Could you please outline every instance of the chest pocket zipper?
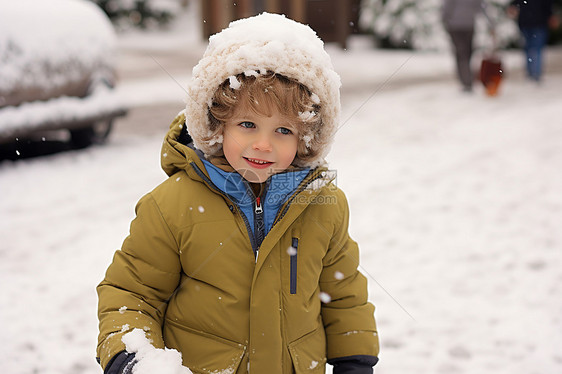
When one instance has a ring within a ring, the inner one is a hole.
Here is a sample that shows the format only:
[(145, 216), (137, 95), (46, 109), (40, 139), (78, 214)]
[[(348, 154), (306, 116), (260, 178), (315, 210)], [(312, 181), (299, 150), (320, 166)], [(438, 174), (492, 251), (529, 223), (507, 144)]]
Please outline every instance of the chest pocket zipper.
[(298, 238), (292, 238), (292, 243), (290, 253), (290, 294), (297, 294), (297, 266), (298, 244)]

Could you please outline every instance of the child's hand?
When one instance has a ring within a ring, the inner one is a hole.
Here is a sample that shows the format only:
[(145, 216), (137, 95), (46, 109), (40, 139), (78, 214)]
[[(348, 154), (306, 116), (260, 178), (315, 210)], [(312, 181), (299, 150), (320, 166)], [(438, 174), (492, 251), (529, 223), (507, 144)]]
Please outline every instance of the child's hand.
[(134, 374), (152, 374), (156, 373), (163, 374), (192, 374), (190, 370), (182, 365), (181, 353), (174, 349), (158, 349), (151, 345), (149, 341), (146, 337), (144, 331), (140, 329), (136, 329), (123, 336), (122, 340), (125, 344), (128, 352), (135, 353), (135, 362), (131, 372)]

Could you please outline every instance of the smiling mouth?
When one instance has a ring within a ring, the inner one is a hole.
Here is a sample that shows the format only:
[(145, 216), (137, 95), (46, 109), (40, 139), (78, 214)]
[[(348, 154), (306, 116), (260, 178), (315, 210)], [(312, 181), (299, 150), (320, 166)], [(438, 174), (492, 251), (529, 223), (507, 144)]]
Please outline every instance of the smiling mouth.
[(269, 166), (273, 164), (273, 162), (271, 162), (263, 160), (251, 158), (248, 158), (244, 157), (247, 163), (254, 167), (259, 168), (264, 168)]

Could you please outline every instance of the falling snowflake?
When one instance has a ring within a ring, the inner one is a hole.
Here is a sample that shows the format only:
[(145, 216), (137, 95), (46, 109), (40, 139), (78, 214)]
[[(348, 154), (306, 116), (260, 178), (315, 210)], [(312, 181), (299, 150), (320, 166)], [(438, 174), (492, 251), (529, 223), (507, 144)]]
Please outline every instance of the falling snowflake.
[(338, 271), (337, 270), (334, 274), (335, 279), (340, 280), (342, 280), (344, 278), (344, 274), (342, 272)]
[(205, 210), (203, 206), (199, 206), (198, 209), (200, 213), (203, 213)]
[(328, 293), (324, 292), (320, 292), (319, 296), (322, 302), (326, 304), (330, 302), (331, 302), (331, 297)]
[(297, 249), (291, 246), (287, 249), (287, 254), (291, 256), (295, 256), (297, 253)]

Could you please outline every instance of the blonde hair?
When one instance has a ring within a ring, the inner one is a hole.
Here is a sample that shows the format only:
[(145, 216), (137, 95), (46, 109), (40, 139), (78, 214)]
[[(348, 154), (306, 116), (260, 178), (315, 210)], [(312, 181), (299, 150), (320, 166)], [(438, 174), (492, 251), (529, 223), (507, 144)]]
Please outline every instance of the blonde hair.
[(302, 166), (318, 155), (319, 149), (318, 144), (314, 144), (323, 125), (320, 113), (320, 104), (317, 96), (310, 92), (307, 87), (293, 80), (272, 72), (264, 74), (239, 74), (224, 81), (215, 92), (208, 112), (211, 134), (206, 140), (210, 140), (218, 134), (222, 134), (224, 123), (235, 115), (238, 108), (243, 105), (258, 114), (270, 116), (273, 109), (277, 109), (282, 116), (297, 130), (299, 138), (297, 149), (297, 154), (293, 162), (294, 166)]

